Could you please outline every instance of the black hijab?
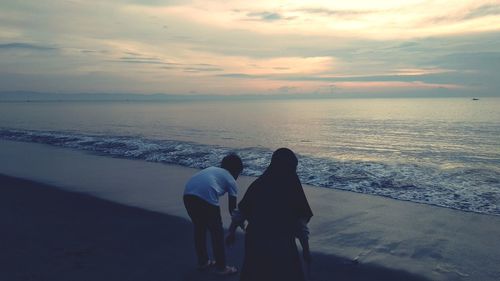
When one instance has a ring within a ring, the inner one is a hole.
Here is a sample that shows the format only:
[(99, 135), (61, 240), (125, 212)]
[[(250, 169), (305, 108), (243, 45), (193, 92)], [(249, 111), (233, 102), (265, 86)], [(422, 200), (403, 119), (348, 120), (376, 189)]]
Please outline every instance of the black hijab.
[(252, 222), (252, 220), (259, 221), (275, 220), (286, 221), (293, 223), (300, 218), (308, 220), (313, 216), (313, 214), (305, 195), (300, 181), (296, 172), (298, 161), (294, 153), (289, 148), (280, 148), (273, 153), (270, 164), (263, 174), (250, 185), (244, 197), (238, 205), (240, 212)]

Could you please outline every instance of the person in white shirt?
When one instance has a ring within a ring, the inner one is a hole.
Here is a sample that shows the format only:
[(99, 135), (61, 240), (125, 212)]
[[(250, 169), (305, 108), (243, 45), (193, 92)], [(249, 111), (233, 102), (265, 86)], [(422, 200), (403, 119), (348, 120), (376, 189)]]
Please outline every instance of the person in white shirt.
[[(192, 222), (194, 227), (194, 240), (196, 253), (198, 260), (198, 269), (203, 270), (215, 265), (217, 273), (224, 275), (233, 274), (237, 272), (237, 268), (230, 266), (226, 266), (224, 242), (224, 234), (220, 211), (219, 200), (226, 192), (228, 195), (229, 211), (231, 215), (236, 206), (238, 189), (237, 191), (236, 180), (243, 170), (243, 165), (240, 157), (235, 154), (229, 154), (221, 160), (221, 167), (209, 167), (200, 171), (190, 178), (185, 186), (183, 199), (185, 207)], [(206, 244), (206, 234), (208, 230), (212, 239), (212, 247), (214, 254), (215, 262), (209, 259)]]

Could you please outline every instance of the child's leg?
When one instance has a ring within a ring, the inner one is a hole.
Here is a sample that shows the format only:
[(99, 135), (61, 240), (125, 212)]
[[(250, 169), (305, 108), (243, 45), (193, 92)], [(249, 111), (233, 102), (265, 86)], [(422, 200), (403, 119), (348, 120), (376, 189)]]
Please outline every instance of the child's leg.
[(202, 223), (194, 223), (193, 221), (194, 229), (194, 242), (198, 260), (198, 266), (202, 266), (206, 265), (209, 259), (206, 244), (206, 240), (207, 228), (206, 224)]
[(208, 225), (211, 234), (212, 242), (212, 246), (215, 258), (216, 264), (216, 268), (223, 271), (226, 267), (226, 262), (224, 240), (224, 232), (220, 212), (220, 208), (215, 206), (210, 212), (210, 217)]
[(195, 249), (198, 261), (198, 265), (202, 266), (206, 265), (209, 259), (207, 250), (206, 245), (206, 235), (208, 228), (206, 212), (206, 203), (202, 200), (194, 196), (186, 195), (188, 196), (184, 196), (184, 203), (189, 216), (193, 224), (194, 234), (194, 239)]

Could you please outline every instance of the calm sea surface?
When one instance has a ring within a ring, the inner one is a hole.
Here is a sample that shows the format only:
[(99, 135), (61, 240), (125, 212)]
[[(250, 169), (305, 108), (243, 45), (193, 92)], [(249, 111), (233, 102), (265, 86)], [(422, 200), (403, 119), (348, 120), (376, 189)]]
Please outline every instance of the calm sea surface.
[(248, 175), (259, 175), (269, 162), (272, 151), (280, 147), (289, 147), (299, 154), (299, 173), (303, 182), (320, 187), (335, 188), (477, 212), (500, 215), (500, 98), (486, 98), (477, 100), (451, 99), (359, 99), (185, 102), (38, 102), (0, 103), (0, 139), (7, 139), (42, 143), (90, 151), (104, 155), (183, 165), (200, 168), (217, 164), (221, 157), (231, 150), (241, 155), (246, 165), (244, 173)]

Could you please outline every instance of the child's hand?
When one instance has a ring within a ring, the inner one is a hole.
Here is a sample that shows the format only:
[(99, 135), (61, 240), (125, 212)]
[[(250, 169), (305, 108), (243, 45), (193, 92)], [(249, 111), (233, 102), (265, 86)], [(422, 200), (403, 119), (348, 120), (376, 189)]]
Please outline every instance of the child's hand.
[(225, 242), (228, 246), (233, 245), (236, 239), (236, 237), (235, 232), (229, 232), (227, 236), (226, 237)]

